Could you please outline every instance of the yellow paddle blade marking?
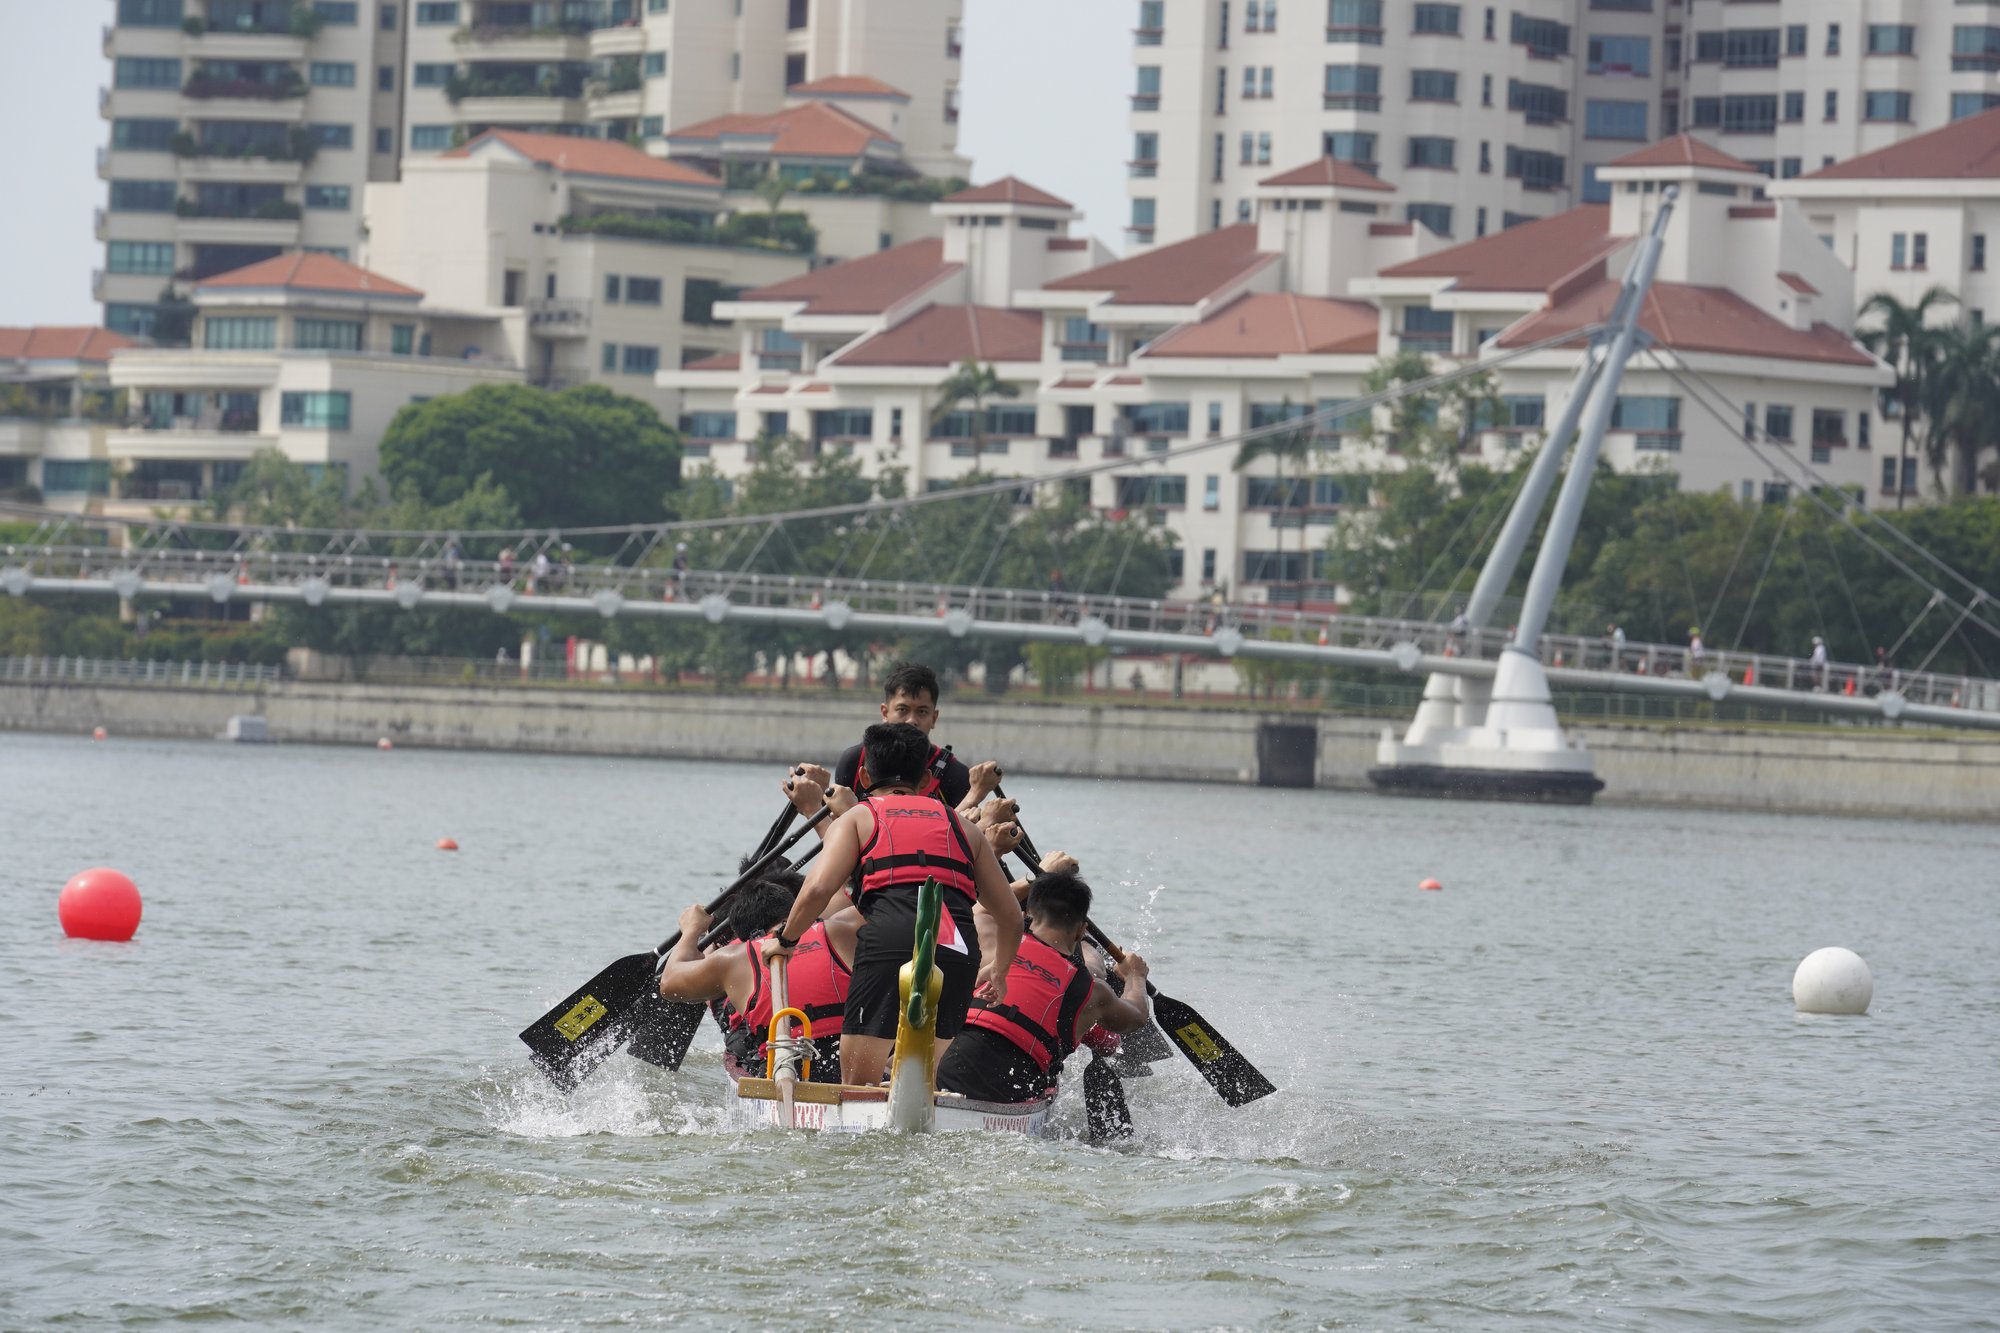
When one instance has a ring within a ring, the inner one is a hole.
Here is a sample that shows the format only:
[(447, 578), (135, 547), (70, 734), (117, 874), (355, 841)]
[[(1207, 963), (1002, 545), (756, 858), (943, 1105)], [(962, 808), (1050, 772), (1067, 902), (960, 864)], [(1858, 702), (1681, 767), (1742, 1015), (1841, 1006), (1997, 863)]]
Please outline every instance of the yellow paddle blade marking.
[(555, 1027), (564, 1037), (573, 1042), (577, 1040), (608, 1012), (607, 1008), (592, 995), (587, 994), (555, 1023)]
[(1205, 1063), (1214, 1061), (1221, 1056), (1221, 1050), (1211, 1038), (1205, 1029), (1196, 1023), (1190, 1023), (1176, 1030), (1175, 1034), (1197, 1059)]

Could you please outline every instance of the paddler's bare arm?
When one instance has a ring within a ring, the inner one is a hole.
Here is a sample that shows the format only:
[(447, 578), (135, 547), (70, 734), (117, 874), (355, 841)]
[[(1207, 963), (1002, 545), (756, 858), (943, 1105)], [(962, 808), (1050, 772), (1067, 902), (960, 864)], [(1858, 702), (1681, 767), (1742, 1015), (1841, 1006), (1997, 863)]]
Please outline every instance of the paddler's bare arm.
[[(860, 849), (872, 831), (872, 819), (866, 807), (857, 807), (831, 821), (825, 836), (826, 846), (813, 865), (785, 923), (778, 933), (795, 942), (819, 919), (834, 896), (845, 885), (859, 858)], [(768, 958), (782, 954), (788, 956), (792, 950), (781, 946), (775, 934), (762, 942), (763, 956)]]
[(1022, 931), (1022, 910), (991, 846), (977, 825), (967, 825), (964, 832), (973, 855), (973, 875), (978, 903), (992, 916), (996, 930), (993, 954), (983, 959), (976, 988), (991, 1001), (1005, 1000), (1007, 976), (1017, 950)]
[(1102, 980), (1093, 981), (1092, 994), (1083, 1007), (1078, 1019), (1079, 1031), (1098, 1024), (1115, 1034), (1133, 1031), (1149, 1021), (1150, 1002), (1146, 988), (1147, 966), (1139, 955), (1128, 951), (1116, 969), (1125, 981), (1124, 997), (1119, 996)]
[(698, 940), (713, 922), (706, 910), (697, 904), (684, 909), (679, 922), (681, 937), (665, 962), (659, 977), (660, 995), (669, 1000), (702, 1002), (726, 996), (747, 995), (749, 989), (748, 962), (743, 950), (725, 947), (705, 956), (699, 952)]
[[(782, 784), (782, 789), (799, 813), (809, 818), (824, 804), (833, 808), (835, 819), (857, 804), (856, 794), (849, 788), (828, 785), (831, 779), (825, 770), (814, 765), (801, 765), (794, 768)], [(815, 830), (822, 841), (826, 841), (829, 821), (817, 826)]]

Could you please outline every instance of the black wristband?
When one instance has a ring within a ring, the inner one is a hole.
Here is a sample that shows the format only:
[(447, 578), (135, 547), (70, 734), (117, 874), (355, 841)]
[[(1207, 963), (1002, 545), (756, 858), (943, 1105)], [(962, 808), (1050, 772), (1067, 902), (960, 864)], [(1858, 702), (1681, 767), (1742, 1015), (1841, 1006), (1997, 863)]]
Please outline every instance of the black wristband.
[(795, 949), (800, 941), (796, 938), (787, 938), (781, 930), (776, 933), (776, 939), (782, 948), (788, 950)]

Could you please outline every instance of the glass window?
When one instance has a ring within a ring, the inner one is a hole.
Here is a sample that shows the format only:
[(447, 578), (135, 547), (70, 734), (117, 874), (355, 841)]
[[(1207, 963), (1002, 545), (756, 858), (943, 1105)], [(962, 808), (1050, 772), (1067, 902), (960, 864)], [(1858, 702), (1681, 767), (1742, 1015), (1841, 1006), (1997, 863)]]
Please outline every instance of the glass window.
[(1788, 123), (1796, 123), (1802, 121), (1805, 115), (1805, 93), (1801, 91), (1789, 91), (1784, 94), (1783, 109), (1783, 119)]
[(819, 410), (813, 413), (815, 440), (842, 439), (866, 439), (872, 437), (872, 410), (864, 408)]
[(643, 72), (645, 77), (650, 78), (664, 77), (667, 71), (667, 53), (663, 51), (646, 52), (643, 58)]
[(452, 127), (448, 125), (412, 125), (411, 130), (411, 147), (415, 150), (438, 150), (447, 149), (452, 146)]
[(343, 150), (353, 148), (353, 128), (352, 124), (315, 123), (307, 127), (309, 132), (321, 148)]
[(1135, 91), (1141, 97), (1158, 97), (1161, 82), (1159, 66), (1143, 66), (1137, 68)]
[(1518, 80), (1508, 79), (1508, 109), (1523, 113), (1529, 124), (1554, 124), (1568, 119), (1567, 92), (1560, 88), (1526, 83)]
[(302, 392), (286, 392), (281, 395), (281, 425), (336, 430), (347, 430), (350, 423), (350, 394), (346, 391), (306, 391)]
[(680, 419), (680, 429), (682, 434), (698, 439), (719, 440), (732, 440), (736, 438), (736, 413), (732, 411), (702, 411), (685, 414)]
[(177, 89), (181, 87), (181, 62), (177, 59), (120, 56), (114, 62), (114, 87), (135, 89)]
[(118, 0), (118, 22), (121, 26), (138, 27), (179, 27), (184, 17), (182, 0)]
[(173, 181), (151, 181), (113, 180), (110, 187), (109, 204), (111, 211), (140, 212), (173, 212), (175, 207), (175, 187)]
[(101, 496), (108, 495), (110, 479), (110, 460), (71, 460), (49, 459), (44, 461), (42, 490), (48, 494), (85, 494)]
[(355, 351), (361, 350), (363, 323), (356, 321), (299, 318), (294, 321), (294, 346), (301, 350)]
[(330, 25), (353, 26), (358, 22), (358, 4), (352, 0), (313, 0), (312, 8), (314, 13), (325, 23)]
[(1430, 3), (1418, 3), (1413, 8), (1413, 32), (1456, 35), (1460, 32), (1460, 6), (1456, 4)]
[(1130, 215), (1130, 228), (1135, 229), (1150, 229), (1154, 227), (1156, 214), (1156, 200), (1149, 198), (1135, 198), (1131, 200)]
[(1587, 44), (1588, 72), (1597, 75), (1650, 76), (1650, 39), (1642, 36), (1591, 36)]
[(350, 209), (351, 187), (344, 185), (309, 185), (304, 186), (304, 206), (309, 209), (336, 210), (346, 210)]
[(377, 92), (394, 92), (396, 88), (396, 70), (394, 66), (379, 66), (377, 76)]
[(203, 318), (203, 348), (215, 350), (270, 350), (276, 347), (276, 317), (210, 317)]
[(1455, 140), (1450, 138), (1426, 136), (1412, 136), (1408, 141), (1407, 166), (1452, 169), (1455, 164)]
[(643, 374), (650, 375), (658, 369), (660, 361), (659, 350), (656, 346), (647, 346), (626, 344), (622, 348), (622, 371), (626, 374)]
[(1961, 119), (2000, 106), (2000, 93), (1992, 92), (1960, 92), (1952, 94), (1951, 107), (1951, 116), (1953, 120)]
[(1187, 490), (1186, 477), (1178, 475), (1149, 475), (1136, 477), (1114, 477), (1114, 505), (1122, 509), (1149, 508), (1180, 508), (1185, 506)]
[(1336, 131), (1323, 134), (1323, 153), (1337, 160), (1370, 166), (1375, 166), (1378, 137), (1375, 133), (1352, 131)]
[(662, 297), (662, 284), (661, 279), (632, 276), (625, 279), (625, 302), (629, 304), (660, 305)]
[(171, 275), (174, 270), (175, 247), (173, 243), (118, 241), (109, 241), (107, 248), (107, 271), (114, 273), (157, 275)]
[(1372, 65), (1329, 65), (1325, 67), (1323, 102), (1326, 109), (1380, 110), (1380, 68)]
[(1765, 415), (1764, 434), (1770, 440), (1780, 442), (1790, 442), (1793, 438), (1793, 410), (1790, 406), (1778, 405), (1767, 405)]
[(1448, 205), (1412, 202), (1406, 205), (1406, 217), (1410, 222), (1422, 224), (1437, 235), (1448, 237), (1452, 234), (1453, 208)]
[(1640, 396), (1620, 395), (1615, 402), (1610, 429), (1624, 431), (1676, 431), (1680, 430), (1679, 415), (1680, 399), (1672, 396)]
[(1416, 101), (1436, 101), (1453, 102), (1457, 100), (1457, 75), (1454, 70), (1416, 69), (1411, 71), (1411, 100)]
[(1570, 54), (1570, 26), (1552, 20), (1532, 18), (1516, 12), (1511, 15), (1510, 42), (1526, 47), (1531, 57), (1552, 59)]
[(618, 348), (616, 344), (607, 343), (602, 346), (601, 363), (601, 369), (608, 373), (617, 371), (618, 365)]
[(1507, 176), (1520, 179), (1527, 189), (1561, 189), (1566, 175), (1566, 159), (1556, 154), (1523, 150), (1508, 144), (1505, 157), (1505, 172)]
[(169, 151), (174, 136), (178, 130), (178, 122), (171, 119), (119, 119), (114, 121), (111, 142), (114, 149), (137, 151)]
[(353, 87), (355, 83), (355, 65), (350, 62), (311, 62), (309, 68), (311, 85), (326, 87)]
[(1586, 138), (1646, 141), (1648, 104), (1642, 101), (1614, 101), (1591, 99), (1586, 101)]
[(397, 6), (393, 4), (381, 4), (380, 9), (380, 27), (386, 31), (394, 31), (397, 26)]
[(1883, 24), (1868, 24), (1866, 30), (1866, 46), (1868, 54), (1914, 54), (1915, 27), (1911, 25)]
[(1187, 433), (1190, 419), (1189, 404), (1183, 401), (1132, 405), (1123, 408), (1123, 416), (1133, 434), (1164, 435), (1181, 435)]
[(1785, 32), (1785, 53), (1787, 57), (1806, 55), (1808, 35), (1807, 26), (1803, 24), (1787, 25)]
[(157, 307), (147, 304), (121, 303), (112, 302), (105, 305), (105, 327), (113, 331), (133, 336), (148, 337), (152, 334), (157, 317)]
[(426, 87), (442, 87), (446, 85), (455, 71), (455, 65), (450, 63), (433, 63), (427, 62), (414, 64), (412, 68), (412, 81), (415, 86)]
[(1912, 95), (1905, 91), (1868, 91), (1864, 93), (1864, 119), (1873, 122), (1908, 122), (1911, 118)]
[(622, 279), (616, 274), (606, 274), (603, 285), (604, 293), (603, 299), (609, 303), (620, 303), (623, 286)]
[(375, 130), (374, 151), (378, 154), (387, 154), (394, 151), (393, 130), (389, 127), (379, 127)]
[(1326, 39), (1331, 42), (1350, 42), (1379, 45), (1382, 41), (1382, 0), (1328, 0), (1327, 29)]
[(419, 25), (439, 25), (456, 26), (459, 21), (459, 5), (453, 0), (433, 1), (416, 3), (415, 12), (415, 22)]
[(391, 353), (395, 355), (411, 355), (414, 349), (415, 337), (415, 325), (397, 324), (391, 326)]

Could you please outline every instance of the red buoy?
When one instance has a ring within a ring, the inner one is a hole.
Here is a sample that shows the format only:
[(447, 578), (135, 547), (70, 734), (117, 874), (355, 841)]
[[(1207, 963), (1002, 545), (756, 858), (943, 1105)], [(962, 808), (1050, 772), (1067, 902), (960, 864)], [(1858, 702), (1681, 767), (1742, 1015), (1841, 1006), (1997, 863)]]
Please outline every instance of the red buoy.
[(1439, 881), (1433, 878), (1427, 878), (1419, 882), (1419, 889), (1423, 891), (1441, 891), (1443, 886)]
[(93, 729), (92, 738), (97, 741), (102, 741), (107, 739), (108, 732), (103, 726), (99, 726)]
[(377, 746), (379, 750), (386, 751), (394, 749), (393, 743), (388, 737), (382, 737), (378, 739)]
[(140, 922), (142, 907), (140, 895), (132, 880), (117, 870), (99, 867), (80, 872), (69, 880), (59, 895), (58, 910), (60, 924), (68, 937), (123, 942), (132, 938)]
[(437, 849), (442, 851), (455, 852), (459, 850), (459, 846), (454, 839), (447, 837), (438, 840), (436, 844)]

